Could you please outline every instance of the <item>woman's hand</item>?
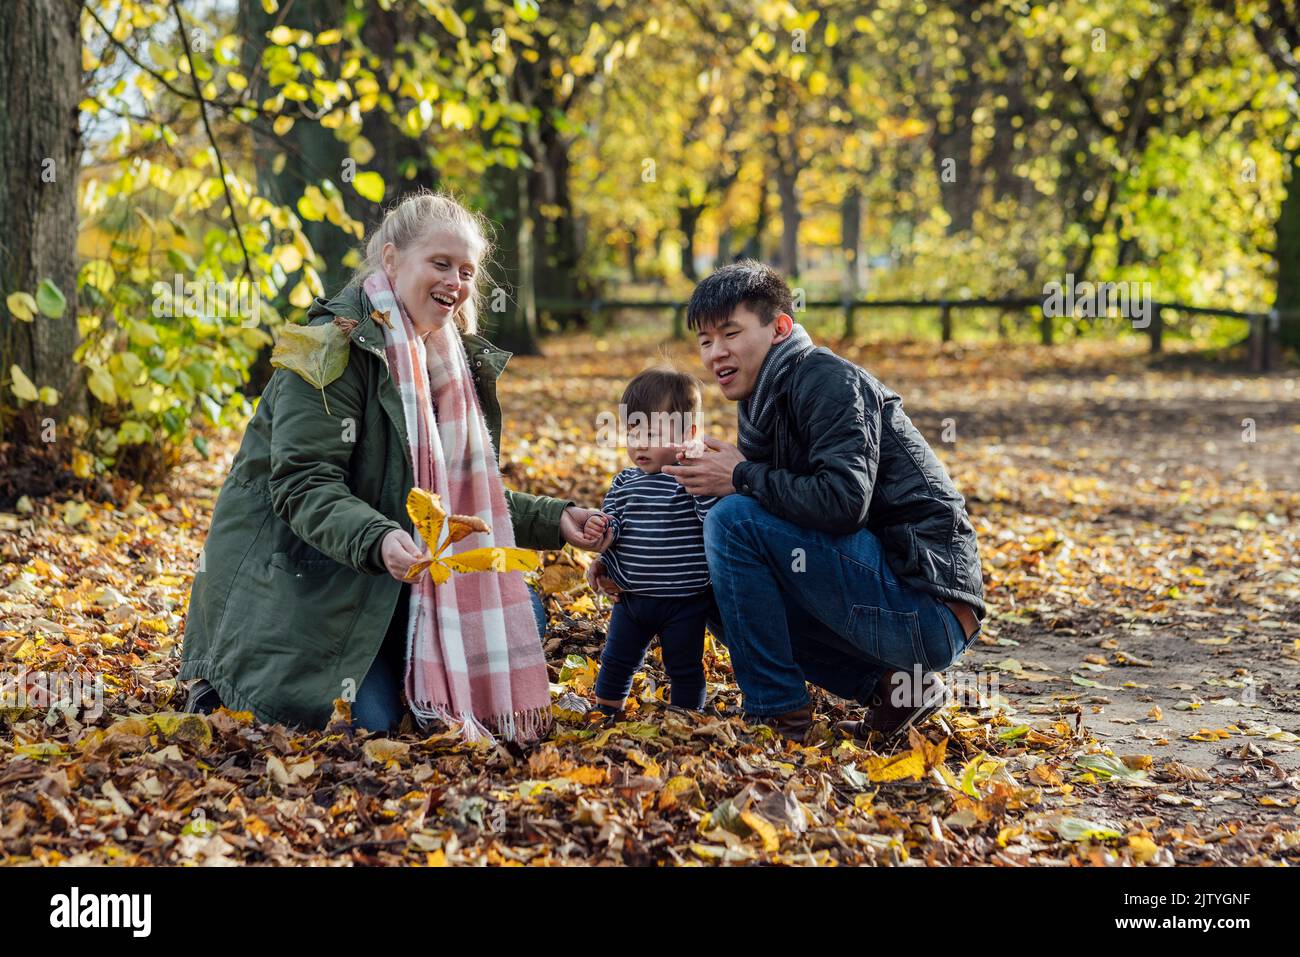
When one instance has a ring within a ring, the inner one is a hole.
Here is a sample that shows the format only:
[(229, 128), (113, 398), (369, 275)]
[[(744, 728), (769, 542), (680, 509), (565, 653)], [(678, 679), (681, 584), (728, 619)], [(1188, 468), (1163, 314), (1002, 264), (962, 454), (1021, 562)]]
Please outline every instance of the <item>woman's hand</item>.
[(606, 574), (603, 558), (597, 557), (591, 562), (586, 571), (586, 581), (595, 594), (608, 596), (612, 602), (619, 602), (620, 587)]
[[(599, 547), (604, 537), (609, 517), (598, 510), (569, 506), (564, 510), (560, 522), (561, 533), (566, 542), (576, 547), (588, 550), (594, 550)], [(593, 517), (598, 520), (592, 522)]]
[(425, 556), (416, 546), (409, 533), (402, 529), (395, 529), (386, 534), (381, 546), (381, 557), (390, 575), (399, 581), (403, 581), (411, 565)]

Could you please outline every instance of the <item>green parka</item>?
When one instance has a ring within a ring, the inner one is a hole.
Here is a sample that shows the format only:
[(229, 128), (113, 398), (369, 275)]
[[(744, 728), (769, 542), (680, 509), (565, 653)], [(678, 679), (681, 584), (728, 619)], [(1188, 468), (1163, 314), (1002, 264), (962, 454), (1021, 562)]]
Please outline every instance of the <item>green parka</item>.
[[(355, 281), (330, 302), (318, 297), (307, 314), (310, 326), (331, 322), (335, 316), (355, 320), (345, 372), (324, 388), (328, 412), (321, 391), (293, 372), (277, 368), (263, 395), (220, 492), (192, 588), (185, 627), (180, 679), (206, 678), (231, 709), (252, 711), (258, 720), (320, 728), (327, 723), (335, 697), (354, 697), (381, 647), (403, 586), (387, 573), (380, 556), (381, 540), (393, 529), (413, 530), (404, 503), (414, 481), (400, 397), (388, 371), (383, 332), (371, 317), (372, 305)], [(552, 550), (563, 546), (559, 520), (569, 501), (505, 491), (518, 546)], [(510, 355), (477, 335), (462, 335), (481, 408), (499, 458), (501, 414), (495, 384)]]

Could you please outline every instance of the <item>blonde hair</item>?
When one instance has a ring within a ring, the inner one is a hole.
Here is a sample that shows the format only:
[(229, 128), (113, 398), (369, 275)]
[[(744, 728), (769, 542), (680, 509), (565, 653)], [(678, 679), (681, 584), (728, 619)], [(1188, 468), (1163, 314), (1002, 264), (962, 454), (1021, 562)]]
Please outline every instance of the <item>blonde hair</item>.
[(383, 271), (382, 251), (389, 241), (399, 250), (405, 250), (439, 227), (457, 230), (481, 249), (478, 259), (479, 268), (474, 271), (470, 293), (453, 318), (462, 333), (477, 334), (481, 299), (479, 279), (492, 247), (489, 237), (491, 226), (487, 218), (468, 209), (449, 194), (422, 189), (407, 195), (389, 210), (367, 241), (355, 280), (362, 281), (373, 273)]

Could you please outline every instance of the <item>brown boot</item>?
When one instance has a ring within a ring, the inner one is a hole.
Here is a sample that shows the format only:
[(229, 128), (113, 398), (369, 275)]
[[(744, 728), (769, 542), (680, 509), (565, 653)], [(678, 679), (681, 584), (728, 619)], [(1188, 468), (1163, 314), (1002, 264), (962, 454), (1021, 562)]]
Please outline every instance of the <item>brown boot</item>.
[(869, 710), (865, 719), (836, 722), (836, 729), (847, 735), (864, 741), (869, 740), (872, 732), (880, 734), (882, 747), (889, 747), (906, 737), (909, 729), (918, 725), (941, 708), (947, 699), (946, 687), (937, 672), (926, 674), (923, 678), (924, 687), (919, 697), (901, 704), (894, 703), (892, 697), (896, 686), (892, 679), (897, 672), (884, 673), (879, 680), (869, 700)]
[(746, 722), (752, 725), (767, 725), (787, 739), (803, 744), (805, 734), (813, 725), (813, 708), (811, 703), (798, 709), (773, 716), (744, 715)]

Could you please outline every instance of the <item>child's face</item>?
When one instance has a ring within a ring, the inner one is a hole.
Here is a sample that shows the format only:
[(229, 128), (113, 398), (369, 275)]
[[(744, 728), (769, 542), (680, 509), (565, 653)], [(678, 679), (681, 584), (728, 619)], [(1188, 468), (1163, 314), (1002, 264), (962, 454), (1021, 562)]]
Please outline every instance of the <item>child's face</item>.
[(648, 474), (658, 474), (664, 466), (677, 464), (676, 456), (680, 442), (696, 436), (697, 428), (693, 421), (686, 427), (689, 417), (681, 414), (664, 412), (645, 416), (645, 421), (629, 419), (627, 444), (629, 460), (639, 469)]
[(437, 227), (406, 248), (398, 250), (391, 243), (385, 247), (383, 255), (385, 269), (398, 296), (417, 328), (422, 331), (440, 327), (457, 312), (472, 293), (480, 251), (475, 243), (460, 230)]

